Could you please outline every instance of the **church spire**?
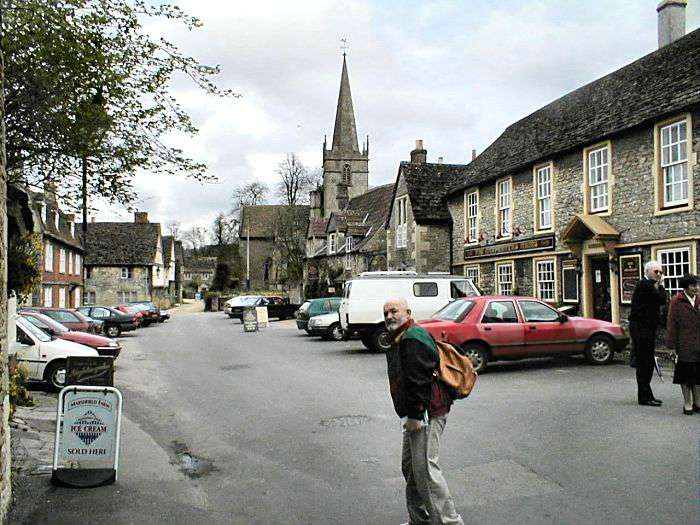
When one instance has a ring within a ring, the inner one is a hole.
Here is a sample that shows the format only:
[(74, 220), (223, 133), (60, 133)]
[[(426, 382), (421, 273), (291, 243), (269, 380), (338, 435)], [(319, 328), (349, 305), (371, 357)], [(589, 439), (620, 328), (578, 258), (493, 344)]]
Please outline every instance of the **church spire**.
[(336, 151), (353, 152), (359, 152), (354, 112), (347, 69), (345, 53), (343, 53), (343, 61), (341, 79), (332, 144), (332, 150)]

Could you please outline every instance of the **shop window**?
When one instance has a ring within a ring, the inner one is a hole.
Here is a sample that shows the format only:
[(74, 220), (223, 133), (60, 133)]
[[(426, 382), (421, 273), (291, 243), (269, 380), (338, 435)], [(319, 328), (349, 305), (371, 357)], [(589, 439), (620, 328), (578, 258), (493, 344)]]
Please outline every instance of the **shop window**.
[(564, 266), (562, 269), (562, 301), (569, 303), (579, 303), (579, 276), (575, 266)]
[(657, 259), (661, 265), (664, 273), (663, 280), (664, 287), (669, 294), (673, 295), (682, 290), (678, 282), (683, 275), (691, 273), (691, 251), (690, 247), (677, 247), (679, 248), (657, 250)]
[(465, 268), (465, 276), (472, 281), (475, 285), (479, 286), (480, 276), (480, 271), (479, 266), (469, 266)]
[(497, 291), (498, 295), (512, 295), (512, 291), (514, 282), (514, 272), (513, 263), (502, 263), (496, 265)]

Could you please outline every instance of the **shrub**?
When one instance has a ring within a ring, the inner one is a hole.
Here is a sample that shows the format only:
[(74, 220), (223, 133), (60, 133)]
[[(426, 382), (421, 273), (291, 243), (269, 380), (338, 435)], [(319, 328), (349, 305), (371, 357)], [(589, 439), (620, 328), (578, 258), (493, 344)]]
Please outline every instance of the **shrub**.
[(10, 410), (10, 418), (14, 413), (16, 406), (34, 406), (34, 402), (26, 387), (29, 377), (28, 369), (22, 365), (17, 365), (11, 370), (9, 381), (9, 395), (11, 407)]

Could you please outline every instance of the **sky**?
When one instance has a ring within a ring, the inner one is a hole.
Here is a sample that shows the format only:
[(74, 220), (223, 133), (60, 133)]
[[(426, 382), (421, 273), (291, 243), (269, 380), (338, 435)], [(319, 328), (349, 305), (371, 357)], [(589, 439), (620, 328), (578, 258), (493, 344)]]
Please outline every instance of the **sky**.
[[(359, 140), (370, 137), (370, 187), (395, 181), (399, 161), (408, 160), (416, 139), (422, 139), (430, 162), (468, 163), (472, 150), (483, 151), (507, 126), (552, 101), (657, 49), (657, 0), (422, 1), (308, 0), (298, 1), (184, 0), (171, 2), (202, 21), (204, 27), (191, 31), (169, 22), (149, 22), (144, 29), (155, 38), (163, 36), (203, 63), (222, 66), (216, 84), (241, 94), (239, 98), (224, 99), (204, 94), (185, 79), (178, 78), (171, 89), (200, 130), (196, 137), (169, 136), (169, 143), (182, 147), (189, 156), (207, 163), (218, 182), (205, 184), (183, 177), (141, 174), (134, 181), (139, 197), (133, 206), (148, 213), (152, 222), (180, 221), (182, 231), (193, 226), (209, 227), (219, 211), (230, 212), (232, 191), (238, 186), (258, 179), (273, 186), (279, 177), (274, 171), (286, 154), (294, 151), (308, 168), (321, 167), (323, 135), (332, 138), (342, 61), (341, 38), (348, 40), (347, 60)], [(95, 220), (131, 220), (131, 213), (125, 207), (99, 205)], [(700, 28), (700, 0), (689, 0), (686, 16), (686, 32)]]

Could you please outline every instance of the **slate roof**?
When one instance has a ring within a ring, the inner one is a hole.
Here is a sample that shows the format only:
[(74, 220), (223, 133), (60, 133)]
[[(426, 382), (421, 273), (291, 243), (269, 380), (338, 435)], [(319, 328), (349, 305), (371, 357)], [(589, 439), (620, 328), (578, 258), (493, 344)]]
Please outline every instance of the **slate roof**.
[(364, 219), (368, 214), (368, 212), (364, 210), (356, 210), (344, 209), (346, 210), (337, 211), (332, 213), (327, 225), (327, 232), (340, 231), (345, 232), (349, 224), (353, 224), (362, 223)]
[(450, 189), (450, 193), (517, 171), (533, 164), (596, 142), (628, 129), (657, 121), (665, 116), (680, 112), (700, 103), (700, 28), (612, 73), (575, 90), (511, 125), (469, 165), (465, 179)]
[(312, 218), (309, 220), (309, 224), (307, 232), (307, 238), (326, 237), (326, 230), (328, 223), (328, 219), (320, 218)]
[[(393, 193), (393, 184), (386, 184), (369, 190), (365, 193), (350, 200), (347, 209), (352, 212), (357, 216), (368, 217), (362, 223), (367, 230), (362, 234), (365, 235), (360, 241), (355, 243), (353, 251), (361, 251), (368, 242), (383, 228), (386, 216), (390, 207)], [(353, 226), (357, 226), (356, 222)]]
[(444, 199), (449, 189), (464, 179), (468, 165), (435, 163), (413, 163), (404, 161), (400, 163), (397, 178), (392, 190), (391, 204), (385, 217), (386, 224), (389, 224), (394, 200), (400, 177), (403, 174), (414, 218), (418, 222), (440, 221), (452, 219), (449, 212)]
[(104, 222), (95, 222), (87, 224), (87, 238), (84, 263), (88, 265), (103, 266), (116, 266), (127, 265), (150, 266), (155, 264), (156, 252), (157, 245), (160, 240), (160, 223)]
[(169, 266), (171, 259), (171, 253), (173, 241), (173, 236), (162, 236), (162, 250), (163, 254), (164, 266)]
[[(32, 201), (32, 207), (36, 215), (39, 219), (38, 224), (42, 234), (77, 249), (82, 252), (83, 250), (80, 233), (83, 224), (74, 222), (74, 235), (71, 234), (68, 215), (60, 210), (55, 198), (44, 193), (28, 191)], [(44, 217), (42, 213), (42, 204), (46, 205), (48, 222), (44, 222)], [(56, 212), (59, 217), (59, 224), (57, 229), (54, 221)]]
[(203, 272), (207, 271), (210, 272), (214, 272), (216, 267), (217, 261), (217, 257), (187, 257), (184, 262), (184, 272), (191, 272), (195, 271)]
[[(258, 205), (254, 206), (243, 206), (241, 210), (241, 224), (239, 230), (239, 235), (241, 239), (246, 238), (249, 229), (250, 238), (274, 238), (277, 224), (281, 215), (285, 213), (290, 207), (286, 205)], [(309, 206), (303, 205), (295, 206), (295, 211), (297, 218), (305, 223), (308, 219), (309, 211)]]

